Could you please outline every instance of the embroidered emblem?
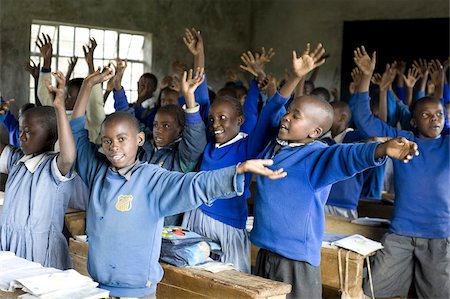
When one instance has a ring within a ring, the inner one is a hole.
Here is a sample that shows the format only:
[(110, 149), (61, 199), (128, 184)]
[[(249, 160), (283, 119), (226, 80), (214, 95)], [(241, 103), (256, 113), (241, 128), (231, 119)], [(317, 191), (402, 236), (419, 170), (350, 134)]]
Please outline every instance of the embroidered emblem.
[(132, 207), (132, 203), (133, 197), (132, 195), (120, 195), (115, 206), (117, 210), (123, 212), (130, 211)]
[(160, 161), (159, 164), (160, 167), (162, 167), (164, 163), (164, 161)]

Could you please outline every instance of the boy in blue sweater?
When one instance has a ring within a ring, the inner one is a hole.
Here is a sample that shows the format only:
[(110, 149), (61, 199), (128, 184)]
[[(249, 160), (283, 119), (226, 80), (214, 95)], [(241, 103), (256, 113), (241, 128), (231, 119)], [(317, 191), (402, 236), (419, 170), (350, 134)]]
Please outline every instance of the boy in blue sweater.
[[(363, 46), (355, 51), (355, 61), (363, 74), (357, 95), (355, 121), (359, 128), (370, 135), (394, 137), (404, 137), (412, 140), (420, 146), (421, 155), (407, 166), (394, 160), (394, 183), (396, 195), (390, 232), (385, 235), (383, 242), (384, 248), (377, 253), (373, 261), (372, 272), (375, 297), (387, 297), (406, 296), (413, 280), (419, 297), (438, 298), (450, 298), (450, 189), (448, 184), (450, 180), (449, 145), (449, 136), (441, 134), (444, 127), (444, 112), (442, 104), (438, 98), (426, 97), (417, 100), (411, 107), (411, 125), (418, 133), (396, 129), (377, 119), (370, 113), (368, 89), (376, 61), (375, 52), (370, 58)], [(367, 295), (371, 292), (369, 285), (366, 280), (364, 289)]]
[[(321, 298), (320, 250), (324, 229), (324, 208), (332, 184), (350, 177), (370, 167), (378, 166), (384, 162), (384, 157), (389, 156), (408, 162), (417, 151), (417, 145), (403, 138), (395, 139), (382, 143), (342, 144), (328, 146), (317, 139), (330, 129), (333, 119), (333, 110), (329, 103), (310, 96), (302, 96), (294, 99), (282, 119), (277, 138), (270, 143), (259, 157), (271, 158), (278, 167), (282, 167), (290, 174), (275, 184), (258, 175), (257, 179), (254, 210), (255, 214), (254, 226), (250, 236), (251, 241), (261, 249), (258, 254), (256, 266), (256, 274), (271, 279), (290, 283), (294, 288), (287, 298)], [(302, 63), (310, 63), (305, 55)]]
[(192, 209), (203, 203), (210, 203), (216, 198), (233, 197), (243, 193), (244, 185), (244, 173), (248, 171), (277, 178), (287, 175), (281, 170), (272, 171), (265, 167), (271, 161), (254, 160), (213, 172), (189, 173), (170, 172), (156, 165), (140, 161), (137, 157), (138, 147), (143, 145), (145, 136), (139, 129), (139, 123), (135, 117), (125, 112), (117, 112), (107, 117), (102, 125), (101, 132), (102, 147), (104, 154), (99, 153), (95, 145), (89, 142), (87, 132), (84, 128), (85, 112), (90, 92), (94, 85), (107, 80), (112, 77), (112, 71), (105, 67), (103, 72), (98, 71), (90, 75), (84, 81), (73, 114), (71, 125), (77, 149), (76, 170), (88, 187), (90, 198), (87, 212), (86, 232), (89, 240), (88, 271), (93, 278), (100, 283), (100, 287), (109, 290), (111, 296), (124, 297), (145, 297), (155, 293), (157, 283), (161, 280), (163, 272), (158, 262), (160, 252), (163, 217)]

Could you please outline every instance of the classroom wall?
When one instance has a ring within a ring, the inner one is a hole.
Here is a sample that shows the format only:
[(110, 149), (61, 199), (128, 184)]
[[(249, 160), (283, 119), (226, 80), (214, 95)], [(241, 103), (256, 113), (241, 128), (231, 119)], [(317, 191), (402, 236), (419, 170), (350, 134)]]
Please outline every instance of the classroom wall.
[[(327, 51), (331, 56), (320, 70), (316, 86), (323, 86), (327, 88), (340, 87), (341, 57), (344, 21), (371, 20), (418, 19), (435, 18), (449, 18), (449, 0), (323, 0), (319, 1), (311, 0), (294, 1), (290, 0), (256, 0), (253, 4), (254, 17), (252, 43), (254, 47), (275, 47), (276, 53), (271, 66), (267, 67), (281, 77), (285, 68), (290, 66), (291, 53), (294, 48), (301, 53), (306, 43), (311, 42), (315, 46), (318, 42), (322, 42)], [(417, 42), (428, 42), (424, 39), (420, 40), (418, 35)]]
[(306, 42), (322, 42), (331, 56), (321, 70), (317, 84), (327, 87), (339, 86), (340, 72), (343, 22), (354, 20), (434, 18), (449, 17), (449, 0), (321, 0), (276, 0), (136, 0), (132, 1), (112, 0), (42, 0), (38, 1), (24, 0), (0, 0), (0, 90), (5, 98), (15, 97), (18, 101), (16, 108), (29, 99), (28, 90), (29, 78), (22, 65), (28, 61), (30, 26), (33, 19), (148, 32), (153, 33), (153, 52), (152, 71), (160, 77), (166, 73), (172, 60), (182, 59), (189, 63), (191, 59), (181, 39), (184, 26), (195, 26), (202, 31), (206, 45), (208, 80), (214, 88), (220, 87), (225, 80), (225, 71), (229, 68), (237, 68), (240, 62), (239, 56), (242, 51), (248, 49), (258, 49), (262, 46), (275, 47), (276, 55), (267, 69), (280, 77), (289, 66), (292, 49), (302, 50)]
[[(23, 66), (29, 59), (29, 40), (31, 23), (33, 19), (128, 30), (149, 32), (153, 34), (153, 52), (152, 71), (161, 79), (167, 72), (171, 62), (175, 59), (184, 60), (189, 66), (192, 62), (192, 57), (184, 45), (182, 38), (186, 26), (194, 26), (201, 31), (206, 44), (205, 49), (207, 60), (208, 78), (211, 84), (218, 87), (224, 79), (225, 70), (230, 67), (234, 67), (239, 64), (241, 50), (250, 47), (251, 18), (248, 17), (251, 10), (251, 1), (229, 0), (225, 1), (191, 0), (136, 0), (132, 1), (114, 0), (41, 0), (37, 1), (25, 0), (0, 0), (0, 90), (5, 98), (15, 97), (18, 101), (16, 108), (28, 100), (29, 75), (23, 70)], [(234, 56), (234, 60), (229, 59)]]

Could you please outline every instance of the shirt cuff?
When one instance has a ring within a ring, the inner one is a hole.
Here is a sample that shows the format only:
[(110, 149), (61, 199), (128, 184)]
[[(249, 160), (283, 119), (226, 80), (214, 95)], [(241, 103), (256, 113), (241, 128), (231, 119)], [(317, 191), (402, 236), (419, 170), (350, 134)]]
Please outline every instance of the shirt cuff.
[(187, 108), (186, 104), (185, 103), (182, 107), (183, 109), (186, 113), (194, 113), (199, 111), (200, 110), (200, 106), (197, 102), (195, 106), (196, 107), (191, 108)]
[(12, 151), (13, 147), (10, 145), (6, 145), (3, 150), (0, 156), (0, 173), (3, 173), (8, 174), (8, 166), (7, 168), (8, 159)]
[(41, 68), (41, 72), (46, 73), (50, 73), (51, 72), (51, 68), (47, 68), (43, 67)]
[(59, 155), (57, 155), (53, 160), (51, 165), (53, 174), (54, 174), (55, 178), (56, 178), (61, 182), (66, 182), (74, 178), (75, 177), (75, 173), (72, 169), (65, 175), (67, 176), (62, 175), (57, 165), (57, 159)]

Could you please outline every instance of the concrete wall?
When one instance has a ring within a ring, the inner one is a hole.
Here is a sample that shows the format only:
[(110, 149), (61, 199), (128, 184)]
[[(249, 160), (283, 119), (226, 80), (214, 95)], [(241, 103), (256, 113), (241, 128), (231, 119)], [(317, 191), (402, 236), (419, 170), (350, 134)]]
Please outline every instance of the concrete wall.
[(218, 87), (223, 83), (225, 70), (239, 64), (241, 49), (247, 49), (250, 45), (251, 20), (248, 15), (251, 10), (251, 1), (228, 0), (224, 1), (198, 0), (137, 0), (133, 1), (115, 0), (88, 0), (65, 1), (52, 0), (26, 1), (0, 0), (0, 90), (5, 98), (15, 97), (17, 101), (16, 108), (28, 100), (29, 75), (23, 70), (23, 64), (27, 62), (29, 57), (29, 43), (30, 29), (32, 20), (42, 20), (128, 30), (148, 32), (153, 33), (153, 52), (152, 71), (160, 78), (167, 73), (171, 62), (175, 59), (180, 59), (192, 64), (192, 57), (187, 50), (182, 40), (184, 28), (194, 26), (202, 32), (206, 44), (205, 49), (207, 57), (206, 62), (210, 83)]
[(331, 56), (320, 71), (316, 86), (323, 86), (329, 88), (340, 85), (341, 52), (342, 48), (343, 28), (344, 21), (369, 20), (385, 20), (433, 18), (449, 18), (449, 0), (323, 0), (319, 1), (311, 0), (294, 1), (290, 0), (280, 0), (276, 1), (264, 0), (255, 0), (253, 4), (254, 18), (254, 27), (252, 43), (254, 47), (266, 46), (275, 48), (277, 54), (274, 58), (270, 67), (277, 75), (282, 75), (286, 67), (290, 67), (291, 50), (296, 49), (299, 53), (309, 41), (315, 46), (318, 42), (322, 42), (327, 51)]

